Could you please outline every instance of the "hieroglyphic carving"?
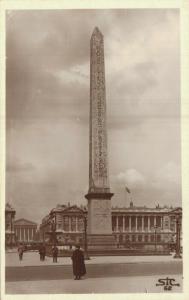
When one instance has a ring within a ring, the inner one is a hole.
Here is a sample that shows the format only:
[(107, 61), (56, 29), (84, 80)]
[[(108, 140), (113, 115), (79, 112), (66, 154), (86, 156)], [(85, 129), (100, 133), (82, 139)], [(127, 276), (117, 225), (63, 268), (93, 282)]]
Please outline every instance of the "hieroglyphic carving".
[(107, 143), (106, 120), (106, 106), (105, 83), (105, 78), (104, 55), (104, 48), (103, 37), (101, 33), (96, 27), (91, 38), (91, 68), (90, 101), (90, 153), (90, 163), (89, 182), (90, 186), (89, 189), (96, 187), (97, 188), (109, 188), (108, 172), (107, 149)]

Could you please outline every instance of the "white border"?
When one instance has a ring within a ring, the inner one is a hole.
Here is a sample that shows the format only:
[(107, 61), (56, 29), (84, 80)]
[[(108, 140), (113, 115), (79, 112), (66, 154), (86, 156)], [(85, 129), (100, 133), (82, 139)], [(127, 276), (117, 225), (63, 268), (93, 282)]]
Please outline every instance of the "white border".
[[(114, 297), (121, 299), (138, 299), (139, 297), (145, 299), (166, 299), (189, 300), (189, 274), (187, 266), (189, 266), (189, 236), (188, 232), (189, 218), (189, 165), (188, 161), (189, 149), (189, 0), (114, 0), (94, 0), (96, 1), (84, 0), (42, 1), (26, 0), (22, 1), (16, 0), (8, 0), (6, 1), (0, 1), (0, 79), (0, 128), (0, 189), (1, 229), (1, 296), (3, 300), (22, 299), (47, 299), (51, 300), (58, 299), (71, 299), (75, 298), (84, 300), (84, 298), (107, 299)], [(4, 238), (4, 234), (5, 184), (5, 12), (9, 9), (15, 10), (28, 9), (69, 9), (71, 8), (80, 9), (89, 8), (87, 9), (108, 8), (106, 9), (115, 8), (180, 8), (181, 24), (181, 113), (182, 119), (181, 123), (182, 133), (182, 183), (183, 213), (183, 248), (184, 280), (183, 293), (175, 294), (161, 294), (157, 293), (149, 294), (90, 294), (71, 295), (69, 294), (61, 295), (5, 295), (5, 280), (4, 275), (5, 261)]]

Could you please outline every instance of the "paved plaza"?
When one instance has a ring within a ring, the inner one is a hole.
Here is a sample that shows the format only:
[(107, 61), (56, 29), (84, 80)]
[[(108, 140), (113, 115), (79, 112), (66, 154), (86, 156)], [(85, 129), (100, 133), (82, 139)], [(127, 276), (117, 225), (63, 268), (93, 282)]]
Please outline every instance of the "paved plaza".
[(40, 262), (38, 252), (28, 252), (24, 253), (23, 261), (18, 261), (18, 256), (16, 252), (6, 253), (6, 294), (45, 294), (50, 293), (54, 294), (65, 293), (134, 293), (138, 292), (145, 293), (160, 293), (165, 292), (162, 286), (156, 286), (160, 278), (174, 278), (175, 282), (180, 286), (174, 286), (171, 292), (177, 293), (182, 291), (182, 260), (173, 258), (172, 256), (113, 256), (93, 257), (89, 260), (86, 260), (86, 264), (87, 274), (82, 280), (78, 281), (73, 280), (71, 261), (70, 257), (63, 257), (59, 258), (57, 263), (53, 263), (51, 257), (46, 257), (45, 262)]
[[(84, 294), (87, 293), (166, 293), (162, 287), (156, 285), (160, 276), (155, 276), (146, 276), (126, 277), (97, 278), (85, 278), (79, 281), (75, 281), (70, 279), (60, 280), (52, 280), (30, 281), (10, 282), (6, 283), (6, 294), (51, 294), (80, 293)], [(181, 275), (174, 275), (174, 279), (181, 285), (178, 287), (176, 286), (172, 292), (177, 293), (182, 292), (182, 279)], [(173, 277), (172, 275), (168, 276), (169, 277)]]
[[(151, 262), (167, 262), (182, 261), (179, 259), (174, 259), (173, 257), (174, 253), (173, 255), (163, 256), (108, 256), (102, 256), (90, 257), (90, 260), (86, 260), (85, 263), (88, 264), (99, 264), (104, 263), (102, 264), (124, 263), (139, 263), (146, 262), (144, 263)], [(19, 262), (17, 251), (16, 249), (15, 251), (7, 253), (6, 254), (6, 266), (9, 267), (13, 266), (16, 267), (32, 266), (47, 265), (54, 265), (52, 257), (47, 257), (46, 256), (45, 261), (40, 261), (39, 253), (35, 251), (31, 252), (25, 252), (23, 256), (23, 260)], [(72, 263), (71, 258), (69, 257), (59, 257), (58, 260), (57, 265), (71, 265)]]

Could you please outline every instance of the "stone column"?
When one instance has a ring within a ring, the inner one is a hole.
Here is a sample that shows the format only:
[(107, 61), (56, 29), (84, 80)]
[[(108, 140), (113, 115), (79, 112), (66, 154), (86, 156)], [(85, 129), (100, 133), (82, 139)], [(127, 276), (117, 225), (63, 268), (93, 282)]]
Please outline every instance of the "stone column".
[(163, 228), (163, 218), (164, 217), (160, 216), (160, 222), (161, 226), (160, 224), (162, 230)]
[(125, 217), (123, 215), (123, 232), (125, 232)]
[(150, 231), (150, 216), (148, 216), (148, 231)]
[(129, 232), (131, 232), (131, 216), (129, 216)]
[(144, 216), (142, 216), (142, 231), (144, 231)]
[(118, 223), (118, 216), (116, 216), (116, 232), (120, 231), (119, 230)]
[(28, 241), (28, 226), (25, 230), (25, 240)]
[(136, 215), (135, 220), (135, 227), (136, 225), (135, 230), (138, 231), (138, 217)]
[(21, 239), (23, 242), (24, 238), (24, 232), (22, 226), (21, 228)]

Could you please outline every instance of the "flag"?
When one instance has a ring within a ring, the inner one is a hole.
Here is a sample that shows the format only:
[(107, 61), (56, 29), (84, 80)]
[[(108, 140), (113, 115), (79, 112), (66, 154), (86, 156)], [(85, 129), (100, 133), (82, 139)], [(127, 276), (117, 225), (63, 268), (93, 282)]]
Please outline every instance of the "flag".
[(131, 193), (130, 189), (126, 187), (125, 188), (127, 193)]

